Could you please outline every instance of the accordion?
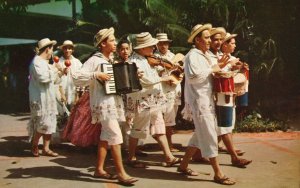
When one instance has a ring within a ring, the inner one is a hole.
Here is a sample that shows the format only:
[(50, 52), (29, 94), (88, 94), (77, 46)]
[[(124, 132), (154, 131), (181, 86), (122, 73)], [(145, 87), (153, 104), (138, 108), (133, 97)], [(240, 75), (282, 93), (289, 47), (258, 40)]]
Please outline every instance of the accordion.
[(137, 72), (137, 67), (135, 63), (130, 64), (126, 62), (125, 63), (109, 64), (101, 64), (101, 68), (102, 72), (109, 74), (112, 78), (108, 81), (104, 81), (104, 86), (106, 94), (124, 94), (136, 92), (142, 89), (142, 87), (139, 80)]

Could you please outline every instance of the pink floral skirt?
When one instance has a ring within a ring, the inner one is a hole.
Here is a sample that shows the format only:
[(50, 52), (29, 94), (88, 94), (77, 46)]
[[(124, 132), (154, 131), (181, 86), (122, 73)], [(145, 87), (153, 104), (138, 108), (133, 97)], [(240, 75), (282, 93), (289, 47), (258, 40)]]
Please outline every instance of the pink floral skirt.
[(67, 124), (64, 129), (63, 134), (62, 136), (63, 140), (69, 141), (73, 144), (77, 146), (83, 147), (87, 147), (93, 145), (97, 145), (100, 139), (101, 128), (101, 124), (91, 124), (92, 119), (91, 115), (90, 102), (89, 92), (85, 92), (71, 111), (71, 113), (68, 121)]

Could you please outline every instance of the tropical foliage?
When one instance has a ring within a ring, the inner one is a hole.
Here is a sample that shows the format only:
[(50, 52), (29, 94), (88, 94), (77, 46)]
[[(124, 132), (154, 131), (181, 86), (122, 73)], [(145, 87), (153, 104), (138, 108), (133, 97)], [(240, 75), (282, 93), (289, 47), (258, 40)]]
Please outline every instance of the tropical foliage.
[[(93, 36), (100, 28), (109, 27), (114, 27), (119, 38), (129, 34), (139, 33), (144, 31), (148, 31), (153, 35), (158, 32), (166, 32), (173, 40), (172, 47), (172, 51), (186, 53), (190, 47), (186, 41), (191, 29), (195, 24), (202, 23), (211, 23), (215, 26), (221, 26), (225, 27), (227, 31), (238, 34), (237, 41), (238, 50), (235, 55), (250, 65), (250, 105), (249, 109), (259, 111), (265, 117), (278, 118), (283, 111), (279, 109), (284, 105), (289, 104), (287, 100), (290, 96), (299, 94), (299, 89), (294, 89), (300, 87), (300, 77), (298, 71), (300, 67), (296, 44), (295, 40), (297, 31), (296, 27), (299, 16), (299, 6), (296, 0), (268, 0), (264, 1), (256, 0), (92, 0), (81, 0), (82, 6), (82, 14), (74, 17), (74, 23), (62, 32), (58, 37), (67, 37), (75, 38), (78, 42), (91, 45)], [(45, 2), (48, 0), (0, 0), (0, 12), (26, 12), (26, 7), (30, 4)], [(71, 3), (75, 0), (67, 0)]]
[(279, 130), (286, 131), (288, 128), (287, 124), (285, 122), (281, 121), (277, 121), (271, 120), (267, 118), (262, 118), (262, 116), (258, 113), (254, 111), (252, 113), (247, 116), (241, 121), (236, 123), (235, 127), (235, 131), (238, 132), (273, 132)]

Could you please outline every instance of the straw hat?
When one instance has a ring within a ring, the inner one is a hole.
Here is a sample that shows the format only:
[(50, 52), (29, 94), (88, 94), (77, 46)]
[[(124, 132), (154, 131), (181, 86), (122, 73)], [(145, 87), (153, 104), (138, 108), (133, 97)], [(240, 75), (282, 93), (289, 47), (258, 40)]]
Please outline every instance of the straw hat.
[(172, 40), (168, 39), (168, 37), (166, 33), (157, 33), (156, 35), (156, 39), (160, 42), (165, 42), (163, 41), (172, 42)]
[(179, 53), (177, 53), (171, 60), (172, 63), (175, 64), (181, 64), (184, 62), (182, 62), (185, 56), (183, 54)]
[(226, 35), (224, 39), (223, 38), (223, 43), (231, 39), (236, 37), (237, 35), (238, 34), (234, 34), (226, 33)]
[(215, 35), (216, 34), (221, 34), (221, 37), (224, 38), (225, 38), (226, 34), (226, 30), (222, 27), (218, 27), (216, 28), (212, 28), (210, 31), (211, 36)]
[(63, 49), (63, 47), (68, 46), (72, 46), (74, 49), (75, 46), (71, 40), (65, 40), (61, 46), (58, 47), (61, 49)]
[(94, 37), (94, 46), (97, 47), (98, 47), (99, 44), (105, 39), (109, 36), (114, 34), (114, 28), (112, 27), (108, 29), (107, 28), (99, 30), (99, 31)]
[(56, 43), (58, 42), (54, 40), (50, 40), (49, 38), (43, 38), (45, 39), (40, 39), (42, 40), (38, 41), (38, 50), (40, 50), (46, 46), (53, 44), (52, 45), (58, 44)]
[(209, 24), (203, 24), (205, 25), (198, 24), (192, 28), (191, 34), (190, 35), (188, 39), (188, 43), (193, 43), (193, 39), (197, 36), (197, 34), (205, 30), (210, 30), (212, 27), (212, 25), (208, 23)]
[(152, 37), (152, 35), (148, 32), (143, 32), (141, 33), (136, 35), (136, 47), (135, 45), (134, 49), (139, 49), (147, 47), (156, 45), (158, 42), (158, 40)]

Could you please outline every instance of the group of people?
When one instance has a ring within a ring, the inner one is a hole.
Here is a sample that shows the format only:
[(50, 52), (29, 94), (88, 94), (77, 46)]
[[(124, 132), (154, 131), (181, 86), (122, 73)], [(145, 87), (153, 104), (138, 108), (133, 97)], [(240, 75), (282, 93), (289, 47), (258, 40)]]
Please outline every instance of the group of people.
[[(75, 46), (72, 41), (67, 40), (59, 47), (64, 54), (52, 64), (48, 63), (53, 56), (53, 49), (57, 42), (46, 38), (38, 41), (37, 54), (33, 59), (29, 69), (30, 77), (29, 89), (31, 117), (28, 127), (29, 134), (32, 145), (31, 153), (36, 157), (40, 155), (38, 146), (39, 140), (43, 136), (43, 144), (42, 155), (55, 157), (59, 154), (50, 149), (51, 135), (56, 132), (57, 122), (57, 116), (60, 111), (66, 113), (70, 109), (71, 113), (67, 124), (64, 128), (62, 136), (73, 143), (83, 146), (97, 144), (97, 162), (94, 177), (108, 179), (117, 179), (120, 183), (128, 185), (135, 183), (138, 179), (130, 176), (124, 168), (121, 150), (121, 144), (125, 142), (128, 153), (125, 163), (132, 168), (145, 168), (146, 164), (137, 159), (139, 141), (150, 135), (157, 141), (163, 153), (166, 166), (171, 167), (179, 163), (177, 171), (187, 176), (197, 176), (198, 173), (187, 167), (190, 159), (209, 162), (212, 166), (214, 171), (214, 181), (220, 184), (229, 185), (236, 184), (235, 180), (228, 178), (221, 170), (217, 158), (219, 147), (218, 141), (222, 140), (230, 155), (233, 166), (244, 167), (252, 162), (238, 157), (245, 152), (235, 148), (232, 141), (232, 132), (235, 121), (235, 93), (229, 94), (232, 120), (229, 126), (222, 126), (216, 113), (215, 104), (228, 97), (228, 94), (221, 93), (216, 95), (213, 91), (213, 74), (234, 70), (240, 61), (231, 55), (235, 48), (235, 35), (229, 34), (222, 27), (212, 28), (211, 24), (197, 24), (192, 30), (188, 40), (193, 46), (185, 56), (181, 55), (180, 58), (169, 50), (171, 41), (166, 33), (158, 33), (155, 38), (148, 32), (136, 34), (134, 42), (124, 38), (118, 42), (114, 34), (114, 28), (101, 29), (94, 37), (94, 46), (98, 49), (83, 64), (72, 55)], [(138, 69), (137, 73), (142, 89), (139, 91), (122, 95), (105, 93), (105, 82), (113, 79), (111, 75), (102, 71), (101, 64), (126, 63), (135, 63)], [(185, 104), (184, 113), (193, 120), (196, 128), (182, 159), (173, 155), (178, 149), (173, 146), (172, 140), (173, 128), (176, 124), (175, 120), (179, 105), (181, 105), (181, 83), (184, 75), (185, 80), (184, 87)], [(108, 149), (110, 148), (116, 170), (116, 175), (105, 170), (105, 161)], [(175, 70), (180, 71), (179, 76), (170, 73)], [(227, 98), (224, 106), (228, 106)]]

